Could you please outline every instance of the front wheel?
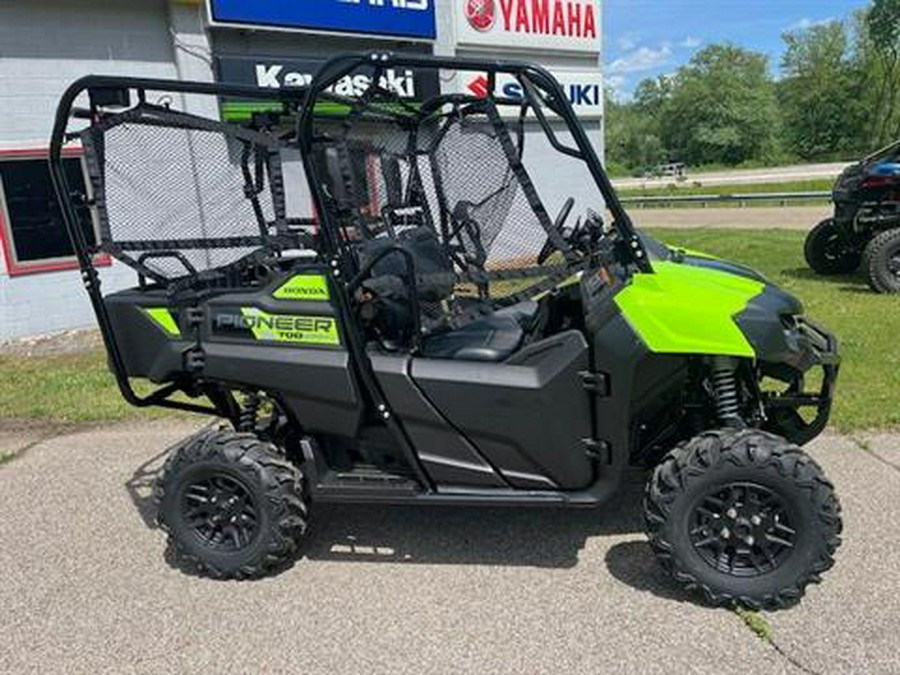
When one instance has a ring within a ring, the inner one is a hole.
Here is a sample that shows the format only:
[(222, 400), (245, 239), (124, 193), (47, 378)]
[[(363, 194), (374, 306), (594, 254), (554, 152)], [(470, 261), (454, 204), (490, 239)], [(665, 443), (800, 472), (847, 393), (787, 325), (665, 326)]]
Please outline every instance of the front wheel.
[(804, 246), (804, 253), (807, 263), (814, 272), (823, 275), (829, 275), (848, 274), (853, 272), (859, 267), (861, 255), (858, 248), (846, 242), (836, 227), (833, 219), (826, 219), (815, 226), (807, 235)]
[(819, 582), (819, 575), (832, 566), (834, 554), (839, 545), (842, 526), (839, 503), (820, 467), (798, 447), (775, 435), (757, 430), (723, 431), (705, 432), (671, 451), (656, 468), (646, 489), (644, 507), (646, 526), (651, 545), (664, 568), (687, 589), (700, 589), (710, 603), (717, 605), (740, 604), (756, 609), (776, 609), (797, 602), (810, 582)]

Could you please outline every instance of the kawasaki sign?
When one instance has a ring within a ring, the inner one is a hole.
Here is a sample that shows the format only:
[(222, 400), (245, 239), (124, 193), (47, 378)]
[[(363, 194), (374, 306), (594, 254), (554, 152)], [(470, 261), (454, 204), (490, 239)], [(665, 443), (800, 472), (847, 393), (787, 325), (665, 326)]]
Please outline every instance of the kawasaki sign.
[(209, 14), (212, 25), (239, 27), (321, 31), (363, 34), (377, 37), (431, 40), (435, 38), (435, 0), (208, 0)]
[[(224, 83), (246, 85), (267, 89), (308, 85), (325, 59), (298, 58), (293, 59), (238, 57), (216, 57), (216, 68), (219, 81)], [(440, 93), (440, 85), (437, 71), (420, 71), (410, 68), (387, 68), (378, 83), (383, 87), (398, 94), (400, 98), (413, 102), (422, 101)], [(347, 96), (359, 96), (371, 85), (371, 76), (363, 72), (348, 75), (337, 82), (330, 90), (337, 94)], [(242, 118), (254, 110), (265, 109), (266, 103), (238, 101), (227, 98), (222, 104), (223, 116), (227, 119)]]

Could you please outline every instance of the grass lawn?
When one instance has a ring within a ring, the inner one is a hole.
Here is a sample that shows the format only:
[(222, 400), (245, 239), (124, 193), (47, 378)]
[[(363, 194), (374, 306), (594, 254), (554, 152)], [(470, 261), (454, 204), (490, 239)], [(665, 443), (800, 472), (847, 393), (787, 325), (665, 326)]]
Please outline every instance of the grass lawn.
[(35, 357), (27, 357), (0, 355), (0, 425), (3, 419), (22, 420), (41, 420), (51, 423), (76, 423), (125, 420), (179, 414), (161, 409), (139, 409), (126, 404), (122, 399), (112, 374), (107, 370), (105, 352), (96, 350), (92, 352)]
[[(803, 300), (809, 316), (837, 334), (841, 342), (843, 362), (832, 420), (833, 427), (841, 431), (875, 428), (900, 427), (900, 379), (900, 351), (896, 347), (896, 336), (900, 334), (900, 297), (875, 295), (858, 277), (823, 278), (814, 276), (805, 266), (802, 254), (804, 232), (772, 230), (766, 231), (726, 230), (680, 230), (666, 229), (653, 231), (657, 237), (669, 243), (707, 252), (744, 263), (758, 269)], [(41, 419), (51, 422), (83, 422), (127, 419), (174, 414), (166, 411), (131, 408), (122, 401), (113, 379), (106, 369), (105, 356), (101, 351), (81, 354), (25, 358), (0, 355), (0, 425), (3, 419)]]

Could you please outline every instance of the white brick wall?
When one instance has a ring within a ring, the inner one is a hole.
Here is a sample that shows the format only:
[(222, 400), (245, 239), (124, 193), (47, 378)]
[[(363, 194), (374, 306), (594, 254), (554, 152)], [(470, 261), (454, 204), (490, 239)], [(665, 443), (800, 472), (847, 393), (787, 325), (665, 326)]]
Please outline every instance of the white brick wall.
[[(86, 74), (111, 74), (171, 78), (176, 76), (166, 0), (0, 0), (0, 148), (47, 146), (57, 102), (63, 90), (74, 80)], [(93, 326), (94, 317), (77, 271), (42, 273), (8, 277), (5, 263), (0, 263), (0, 340), (50, 331)], [(115, 265), (101, 272), (105, 291), (133, 284), (134, 275), (124, 265)]]

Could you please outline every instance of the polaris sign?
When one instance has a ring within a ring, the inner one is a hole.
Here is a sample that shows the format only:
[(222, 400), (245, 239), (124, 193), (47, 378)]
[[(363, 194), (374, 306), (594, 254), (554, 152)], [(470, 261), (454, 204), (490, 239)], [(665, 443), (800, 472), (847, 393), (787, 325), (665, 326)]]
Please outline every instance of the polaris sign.
[[(582, 119), (596, 119), (602, 117), (604, 108), (602, 76), (598, 69), (555, 69), (551, 73), (559, 82), (566, 94), (577, 116)], [(488, 80), (485, 75), (469, 73), (462, 77), (460, 92), (485, 98), (488, 94)], [(496, 95), (516, 100), (523, 99), (522, 86), (514, 76), (499, 74), (496, 83)], [(519, 110), (511, 106), (500, 106), (501, 114), (509, 117), (518, 116)], [(552, 116), (550, 109), (544, 108), (545, 115)]]
[(435, 0), (208, 0), (211, 24), (250, 28), (265, 28), (350, 33), (396, 38), (431, 40), (435, 38)]

